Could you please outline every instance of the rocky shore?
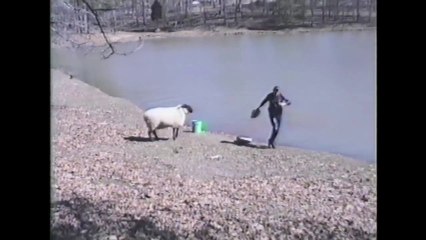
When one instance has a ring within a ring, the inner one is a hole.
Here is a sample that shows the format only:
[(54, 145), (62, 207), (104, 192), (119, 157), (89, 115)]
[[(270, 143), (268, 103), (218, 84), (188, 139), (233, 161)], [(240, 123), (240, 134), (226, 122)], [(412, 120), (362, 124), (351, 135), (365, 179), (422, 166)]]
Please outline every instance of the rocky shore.
[(109, 96), (77, 79), (71, 79), (61, 71), (52, 69), (52, 99), (51, 104), (52, 144), (52, 182), (51, 233), (52, 239), (303, 239), (376, 239), (377, 231), (376, 223), (377, 213), (376, 166), (337, 155), (286, 147), (266, 149), (260, 145), (240, 146), (233, 144), (234, 136), (215, 134), (196, 135), (187, 130), (181, 131), (178, 140), (172, 141), (169, 129), (160, 132), (161, 141), (149, 142), (142, 117), (143, 110), (126, 100)]

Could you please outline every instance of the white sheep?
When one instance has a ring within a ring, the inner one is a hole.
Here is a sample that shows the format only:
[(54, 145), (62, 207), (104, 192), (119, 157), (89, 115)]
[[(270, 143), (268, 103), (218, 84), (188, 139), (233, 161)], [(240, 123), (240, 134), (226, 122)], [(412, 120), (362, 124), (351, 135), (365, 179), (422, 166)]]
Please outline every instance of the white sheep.
[(152, 142), (152, 138), (151, 134), (153, 133), (157, 141), (159, 139), (156, 133), (156, 129), (162, 129), (166, 128), (171, 127), (173, 131), (173, 140), (177, 139), (179, 128), (184, 125), (186, 119), (186, 115), (193, 112), (192, 107), (186, 104), (181, 104), (174, 107), (160, 107), (148, 109), (143, 116), (146, 124), (148, 128), (148, 132), (149, 138)]

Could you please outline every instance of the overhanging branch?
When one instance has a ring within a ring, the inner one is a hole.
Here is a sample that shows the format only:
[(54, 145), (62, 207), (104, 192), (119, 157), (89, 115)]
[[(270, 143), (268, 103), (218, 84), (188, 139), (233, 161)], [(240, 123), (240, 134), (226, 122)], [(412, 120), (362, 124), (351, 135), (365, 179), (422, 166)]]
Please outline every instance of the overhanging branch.
[(86, 0), (82, 0), (83, 3), (87, 6), (89, 10), (94, 16), (98, 26), (99, 27), (104, 39), (106, 42), (111, 51), (111, 53), (110, 54), (106, 56), (104, 54), (104, 59), (106, 59), (108, 58), (115, 53), (115, 50), (113, 46), (107, 37), (101, 24), (97, 13), (96, 12), (92, 7)]

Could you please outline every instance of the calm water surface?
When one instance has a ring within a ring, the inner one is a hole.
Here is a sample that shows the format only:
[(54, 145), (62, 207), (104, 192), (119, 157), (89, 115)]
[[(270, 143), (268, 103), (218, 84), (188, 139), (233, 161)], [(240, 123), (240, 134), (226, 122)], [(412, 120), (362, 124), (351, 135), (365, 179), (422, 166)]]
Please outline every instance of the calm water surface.
[[(255, 119), (250, 119), (250, 111), (257, 107), (274, 85), (279, 85), (285, 95), (293, 104), (285, 109), (281, 130), (277, 138), (277, 144), (336, 153), (371, 162), (376, 160), (376, 34), (373, 30), (359, 32), (335, 32), (295, 34), (287, 36), (270, 35), (151, 40), (145, 42), (141, 50), (129, 56), (116, 56), (108, 60), (100, 60), (94, 57), (83, 57), (60, 51), (52, 51), (52, 65), (72, 69), (80, 78), (112, 95), (128, 99), (144, 109), (157, 106), (187, 103), (193, 106), (195, 111), (190, 119), (206, 120), (211, 131), (221, 131), (253, 137), (257, 141), (267, 142), (271, 129), (267, 113), (267, 105), (263, 106), (261, 115)], [(131, 49), (132, 45), (119, 46), (123, 49)]]

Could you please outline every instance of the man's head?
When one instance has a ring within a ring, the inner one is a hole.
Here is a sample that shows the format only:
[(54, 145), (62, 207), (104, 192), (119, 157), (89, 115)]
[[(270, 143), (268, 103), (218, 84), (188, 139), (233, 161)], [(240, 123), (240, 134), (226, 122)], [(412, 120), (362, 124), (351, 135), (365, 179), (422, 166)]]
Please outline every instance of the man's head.
[(276, 85), (273, 89), (274, 94), (275, 93), (279, 91), (278, 85), (277, 87)]

